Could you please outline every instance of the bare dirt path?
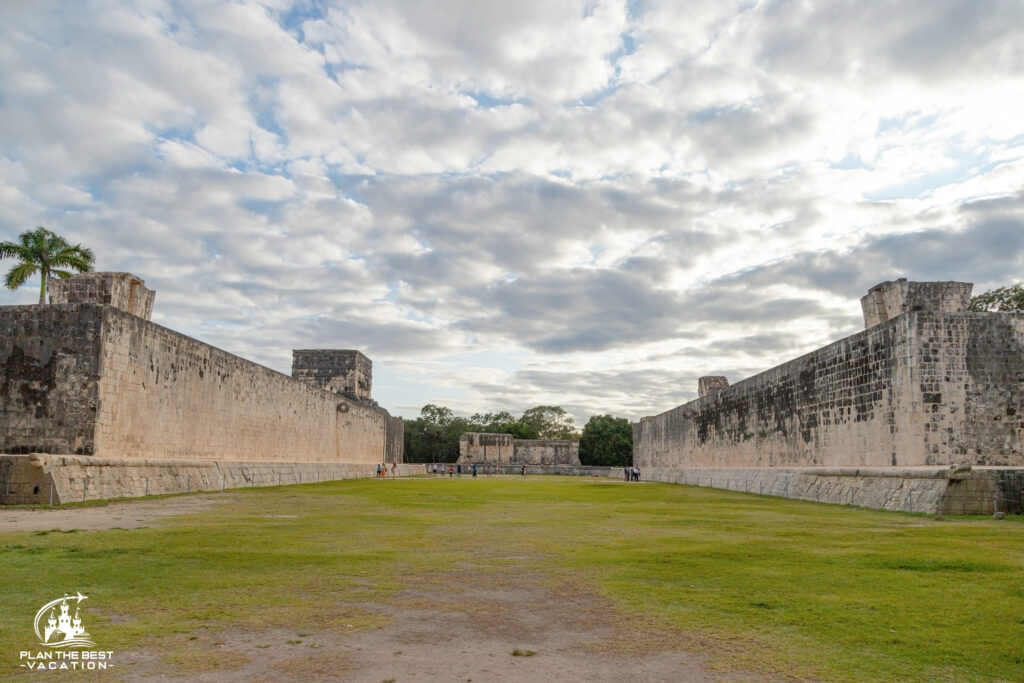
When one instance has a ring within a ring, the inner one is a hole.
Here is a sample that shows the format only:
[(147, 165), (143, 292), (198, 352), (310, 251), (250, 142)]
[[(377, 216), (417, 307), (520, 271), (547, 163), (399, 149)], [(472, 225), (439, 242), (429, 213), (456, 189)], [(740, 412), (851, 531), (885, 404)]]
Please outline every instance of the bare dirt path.
[[(511, 683), (524, 681), (597, 682), (764, 681), (769, 679), (755, 674), (719, 673), (709, 668), (705, 658), (672, 641), (671, 635), (628, 623), (593, 596), (556, 594), (531, 577), (522, 577), (515, 586), (479, 585), (455, 589), (439, 588), (435, 593), (407, 592), (387, 604), (360, 606), (386, 615), (389, 621), (382, 627), (349, 633), (272, 630), (252, 632), (217, 632), (200, 635), (198, 644), (233, 669), (187, 675), (188, 680), (215, 682), (279, 681), (289, 679), (311, 681), (339, 680), (360, 683), (447, 681)], [(119, 654), (120, 665), (131, 680), (172, 681), (187, 677), (162, 673), (160, 659), (153, 653), (139, 651)]]
[(214, 505), (231, 500), (232, 493), (213, 493), (170, 497), (156, 499), (120, 501), (105, 505), (40, 509), (0, 509), (0, 532), (69, 530), (100, 530), (116, 528), (139, 528), (150, 526), (165, 518), (199, 511)]

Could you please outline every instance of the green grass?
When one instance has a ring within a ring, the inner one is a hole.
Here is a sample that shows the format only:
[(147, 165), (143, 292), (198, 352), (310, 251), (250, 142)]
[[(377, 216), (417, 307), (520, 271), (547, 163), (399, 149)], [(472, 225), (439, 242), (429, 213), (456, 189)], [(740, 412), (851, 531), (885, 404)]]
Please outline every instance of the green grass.
[(0, 580), (5, 589), (0, 613), (0, 674), (17, 670), (19, 649), (32, 649), (31, 620), (38, 606), (66, 591), (88, 594), (89, 629), (103, 648), (124, 651), (142, 646), (159, 651), (169, 671), (188, 673), (217, 665), (195, 634), (223, 630), (284, 628), (297, 638), (309, 630), (367, 628), (381, 619), (359, 605), (386, 600), (404, 587), (476, 573), (543, 575), (554, 585), (578, 584), (608, 598), (624, 618), (675, 634), (685, 646), (703, 649), (715, 668), (765, 671), (789, 677), (831, 680), (1024, 681), (1024, 524), (1018, 516), (999, 521), (976, 518), (931, 518), (668, 485), (631, 485), (605, 480), (562, 478), (466, 478), (459, 480), (360, 480), (235, 492), (230, 502), (152, 529), (0, 534)]

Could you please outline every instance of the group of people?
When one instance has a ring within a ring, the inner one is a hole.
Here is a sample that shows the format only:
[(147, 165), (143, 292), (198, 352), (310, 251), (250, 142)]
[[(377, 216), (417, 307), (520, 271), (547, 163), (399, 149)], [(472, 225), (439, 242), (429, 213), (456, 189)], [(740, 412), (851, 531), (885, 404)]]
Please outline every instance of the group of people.
[(640, 481), (640, 473), (639, 469), (635, 466), (625, 466), (624, 469), (624, 480), (628, 482), (631, 481)]
[[(461, 464), (453, 465), (448, 465), (446, 469), (444, 464), (433, 463), (427, 465), (427, 472), (442, 477), (447, 473), (450, 478), (454, 476), (461, 477), (463, 467)], [(476, 478), (478, 473), (476, 464), (472, 464), (468, 471), (471, 472), (472, 477)]]
[[(376, 473), (376, 478), (386, 478), (388, 475), (388, 469), (386, 463), (382, 463), (377, 466)], [(397, 474), (397, 464), (392, 464), (391, 471), (393, 474)]]

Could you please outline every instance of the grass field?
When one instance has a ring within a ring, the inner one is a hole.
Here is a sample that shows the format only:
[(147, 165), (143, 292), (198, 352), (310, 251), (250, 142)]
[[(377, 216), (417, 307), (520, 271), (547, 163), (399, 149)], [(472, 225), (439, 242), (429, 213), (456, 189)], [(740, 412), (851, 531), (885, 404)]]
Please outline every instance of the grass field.
[(816, 504), (691, 487), (576, 478), (464, 478), (457, 480), (358, 480), (228, 493), (229, 502), (155, 528), (0, 534), (0, 645), (0, 673), (18, 671), (18, 650), (33, 648), (32, 615), (56, 593), (80, 591), (91, 596), (89, 629), (107, 650), (128, 651), (142, 643), (156, 649), (171, 673), (233, 666), (205, 649), (197, 632), (294, 626), (341, 631), (371, 627), (383, 617), (361, 606), (388, 601), (409, 586), (485, 574), (541, 574), (552, 586), (572, 585), (608, 600), (624, 620), (640, 621), (706, 653), (715, 669), (763, 672), (786, 678), (835, 680), (1024, 681), (1024, 524), (1021, 519), (935, 518)]

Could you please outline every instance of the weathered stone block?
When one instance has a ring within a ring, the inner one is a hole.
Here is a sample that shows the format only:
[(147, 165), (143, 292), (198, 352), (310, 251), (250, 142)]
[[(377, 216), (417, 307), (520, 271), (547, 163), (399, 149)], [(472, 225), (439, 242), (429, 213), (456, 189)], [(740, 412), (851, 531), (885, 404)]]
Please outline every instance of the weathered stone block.
[(347, 395), (360, 400), (370, 401), (372, 392), (372, 361), (358, 350), (312, 349), (310, 350), (293, 350), (292, 377), (307, 384), (339, 394)]
[(698, 397), (702, 398), (730, 385), (727, 378), (723, 376), (705, 376), (698, 379)]
[(861, 301), (866, 327), (872, 327), (904, 313), (921, 311), (938, 312), (967, 312), (973, 286), (971, 283), (951, 282), (908, 282), (904, 277), (894, 281), (886, 281), (871, 288)]
[(51, 304), (72, 303), (88, 303), (110, 305), (147, 320), (151, 319), (155, 292), (145, 287), (145, 281), (130, 273), (120, 272), (89, 272), (73, 275), (70, 279), (49, 278), (47, 284)]

